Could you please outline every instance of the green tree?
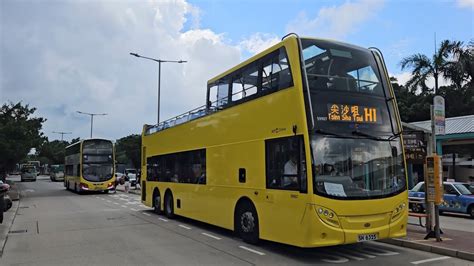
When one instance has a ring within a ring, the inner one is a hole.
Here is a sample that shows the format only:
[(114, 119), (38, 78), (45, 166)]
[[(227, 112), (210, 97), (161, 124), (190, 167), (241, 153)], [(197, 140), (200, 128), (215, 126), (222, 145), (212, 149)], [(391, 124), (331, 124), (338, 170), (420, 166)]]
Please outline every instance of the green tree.
[(453, 61), (449, 62), (446, 69), (443, 74), (446, 77), (450, 79), (456, 87), (456, 89), (462, 89), (464, 84), (464, 86), (469, 85), (472, 89), (472, 84), (474, 77), (474, 40), (471, 40), (468, 46), (463, 46), (462, 43), (458, 47), (454, 47), (452, 51), (453, 57)]
[(435, 81), (434, 93), (436, 94), (439, 88), (439, 78), (442, 73), (446, 78), (451, 79), (454, 77), (450, 74), (456, 74), (453, 71), (453, 54), (461, 49), (462, 43), (458, 41), (454, 41), (444, 40), (436, 52), (431, 59), (427, 56), (423, 54), (414, 54), (403, 59), (400, 63), (402, 70), (409, 68), (412, 69), (412, 76), (405, 85), (414, 92), (420, 87), (424, 94), (428, 93), (432, 91), (426, 84), (426, 80), (430, 77), (433, 77)]
[(66, 141), (55, 140), (50, 142), (46, 141), (38, 148), (37, 153), (38, 158), (40, 158), (41, 163), (56, 164), (64, 164), (65, 156), (65, 149), (66, 147), (69, 143)]
[(16, 164), (26, 157), (29, 152), (32, 148), (38, 148), (46, 139), (40, 131), (46, 119), (39, 117), (31, 117), (36, 110), (36, 108), (30, 108), (28, 104), (24, 105), (20, 102), (16, 103), (4, 103), (0, 109), (0, 178), (4, 179), (7, 172), (13, 170)]
[(141, 159), (141, 136), (136, 134), (131, 135), (118, 139), (116, 143), (116, 160), (120, 163), (126, 163), (131, 162), (134, 167), (138, 169), (140, 167)]

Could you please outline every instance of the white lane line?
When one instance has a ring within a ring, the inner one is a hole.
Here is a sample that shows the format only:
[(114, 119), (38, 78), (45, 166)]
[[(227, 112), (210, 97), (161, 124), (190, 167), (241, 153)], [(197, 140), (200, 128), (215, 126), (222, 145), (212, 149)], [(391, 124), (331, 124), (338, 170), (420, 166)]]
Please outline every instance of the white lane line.
[(163, 218), (157, 218), (160, 220), (166, 222), (168, 222), (168, 220)]
[(121, 205), (121, 207), (126, 208), (126, 206), (125, 205)]
[(202, 232), (204, 233), (201, 233), (201, 234), (217, 240), (221, 240), (222, 239), (218, 237), (207, 233)]
[(417, 261), (411, 262), (411, 264), (416, 264), (414, 265), (425, 263), (434, 261), (443, 260), (451, 258), (452, 257), (446, 256), (442, 256), (444, 257), (440, 257), (428, 259)]
[(150, 214), (143, 212), (141, 213), (147, 216), (152, 216)]
[(113, 204), (118, 205), (120, 204), (116, 202), (112, 202), (114, 203)]
[(95, 196), (95, 198), (99, 199), (101, 197)]
[(106, 201), (110, 203), (113, 201), (107, 200)]
[(253, 252), (254, 253), (262, 256), (266, 254), (264, 253), (259, 251), (243, 246), (239, 246), (239, 248), (246, 250), (250, 252)]
[(105, 199), (104, 198), (100, 198), (100, 199), (105, 201)]
[(137, 209), (131, 208), (129, 208), (133, 211), (139, 211)]
[(189, 230), (192, 228), (179, 224), (178, 226), (188, 230)]

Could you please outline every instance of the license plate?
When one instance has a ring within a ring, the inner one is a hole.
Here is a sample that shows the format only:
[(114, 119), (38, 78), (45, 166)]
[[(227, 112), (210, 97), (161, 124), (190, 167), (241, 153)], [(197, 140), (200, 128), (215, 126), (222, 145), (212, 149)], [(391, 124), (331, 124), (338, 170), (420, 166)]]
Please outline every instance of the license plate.
[(378, 239), (378, 235), (376, 234), (360, 234), (362, 235), (358, 235), (358, 242), (360, 242), (376, 240)]

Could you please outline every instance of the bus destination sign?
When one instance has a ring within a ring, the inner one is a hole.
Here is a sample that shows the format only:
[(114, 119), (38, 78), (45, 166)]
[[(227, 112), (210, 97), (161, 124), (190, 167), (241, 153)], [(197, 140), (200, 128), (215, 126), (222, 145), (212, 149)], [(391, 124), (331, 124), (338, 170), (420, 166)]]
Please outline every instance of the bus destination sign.
[(381, 123), (381, 118), (379, 109), (375, 107), (371, 107), (355, 105), (341, 104), (337, 104), (331, 103), (327, 105), (328, 111), (328, 121), (339, 122), (344, 122), (367, 123)]

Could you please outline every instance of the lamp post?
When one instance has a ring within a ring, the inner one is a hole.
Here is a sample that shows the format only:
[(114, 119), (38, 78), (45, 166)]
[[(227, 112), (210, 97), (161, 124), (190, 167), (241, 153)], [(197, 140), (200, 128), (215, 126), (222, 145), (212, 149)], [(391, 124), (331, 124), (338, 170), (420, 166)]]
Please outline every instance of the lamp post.
[(108, 114), (104, 113), (90, 113), (78, 111), (76, 112), (80, 114), (89, 115), (91, 118), (91, 126), (90, 137), (92, 140), (93, 124), (93, 117), (96, 116), (104, 116)]
[(157, 112), (157, 125), (159, 124), (160, 120), (160, 92), (161, 74), (161, 64), (164, 63), (185, 63), (188, 61), (180, 60), (177, 61), (173, 60), (166, 60), (158, 59), (142, 56), (136, 53), (130, 53), (130, 55), (140, 58), (147, 59), (158, 63), (158, 98), (157, 103), (158, 101)]
[(66, 134), (72, 134), (72, 132), (62, 132), (54, 131), (51, 133), (61, 134), (61, 141), (63, 141), (63, 136)]

